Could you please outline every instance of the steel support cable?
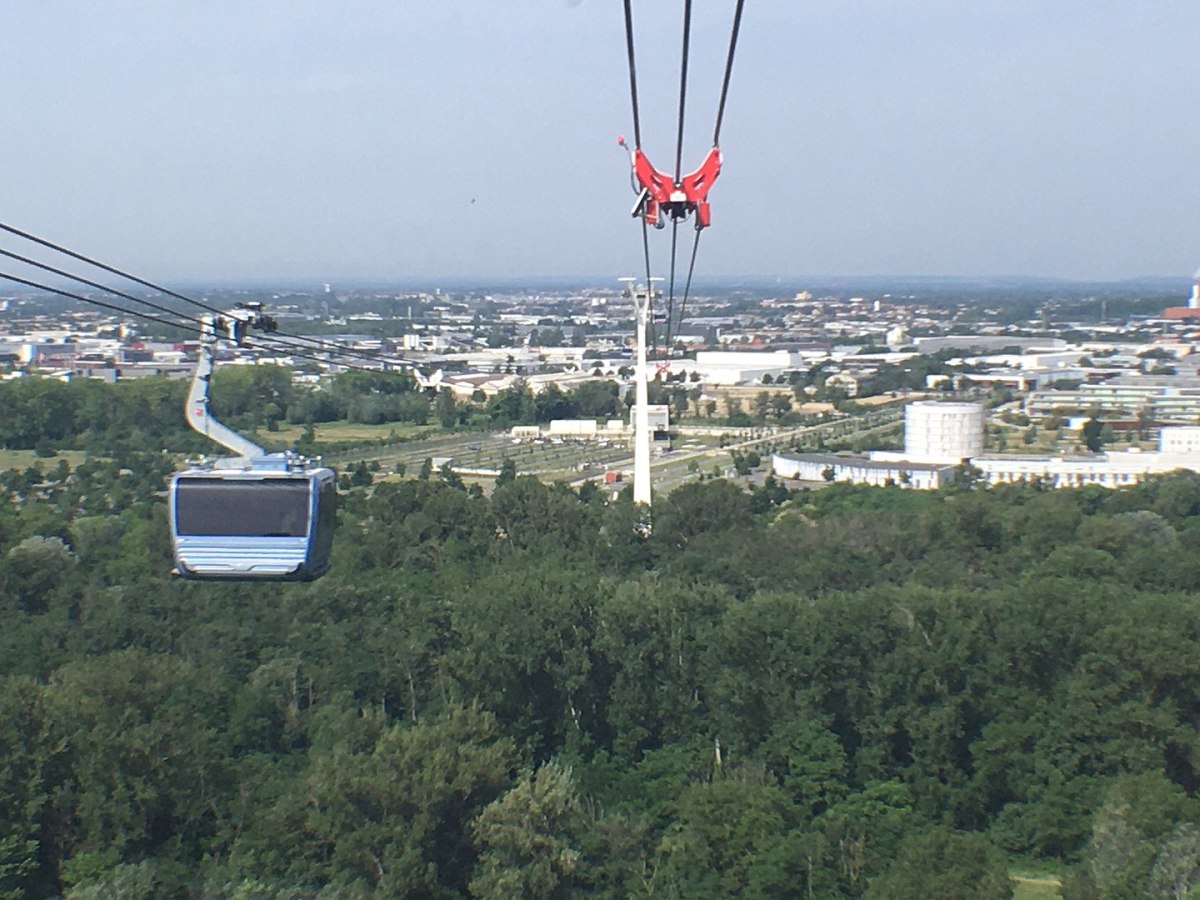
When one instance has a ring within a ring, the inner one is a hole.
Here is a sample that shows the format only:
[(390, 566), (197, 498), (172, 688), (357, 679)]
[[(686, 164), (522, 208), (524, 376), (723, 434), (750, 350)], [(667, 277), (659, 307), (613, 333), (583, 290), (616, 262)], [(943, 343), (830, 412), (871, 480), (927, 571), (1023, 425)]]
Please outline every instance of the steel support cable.
[[(202, 320), (170, 308), (82, 277), (21, 255), (0, 248), (0, 254), (15, 260), (67, 279), (143, 305), (169, 316), (178, 317), (179, 321), (173, 321), (147, 316), (149, 320), (178, 327), (206, 328), (208, 324)], [(342, 347), (334, 342), (337, 351), (346, 355), (386, 363), (386, 359)], [(139, 315), (136, 311), (114, 305), (104, 304), (104, 308), (132, 315)], [(295, 346), (289, 342), (267, 335), (264, 339), (289, 348)], [(78, 295), (64, 293), (76, 299)], [(31, 286), (37, 283), (28, 282)]]
[[(255, 340), (259, 342), (268, 342), (273, 346), (263, 349), (288, 350), (290, 355), (308, 359), (321, 360), (319, 356), (307, 355), (320, 351), (377, 363), (387, 366), (399, 366), (415, 368), (415, 364), (409, 360), (399, 359), (391, 359), (374, 351), (361, 351), (332, 342), (323, 348), (314, 348), (296, 344), (277, 336), (278, 332), (256, 333)], [(379, 371), (363, 367), (358, 367), (370, 371)]]
[[(334, 352), (368, 361), (387, 363), (392, 362), (381, 351), (361, 350), (344, 345), (336, 341), (326, 340), (282, 332), (277, 330), (259, 334), (257, 339), (270, 341), (285, 347), (295, 347), (312, 352), (319, 351), (328, 352)], [(407, 360), (399, 360), (399, 363), (412, 367), (417, 366), (414, 362)], [(295, 343), (295, 340), (302, 340), (317, 345), (312, 347)]]
[[(675, 183), (679, 184), (682, 178), (682, 159), (685, 119), (688, 65), (689, 61), (691, 14), (692, 5), (691, 0), (685, 0), (684, 7), (683, 35), (681, 56), (677, 138), (675, 165)], [(673, 328), (678, 224), (678, 219), (673, 219), (666, 319), (665, 344), (666, 355), (670, 357), (672, 350), (672, 332)]]
[[(226, 315), (225, 311), (136, 276), (4, 223), (0, 222), (0, 229), (57, 252), (171, 297), (184, 301), (215, 315)], [(328, 349), (328, 345), (338, 343), (276, 330), (273, 340), (282, 341), (286, 338), (318, 345), (318, 349)], [(78, 282), (88, 284), (117, 295), (128, 298), (153, 308), (163, 309), (152, 302), (101, 286), (80, 277), (64, 273), (59, 273)], [(365, 352), (345, 348), (343, 352), (363, 359), (376, 360), (380, 358)], [(44, 268), (43, 264), (17, 257), (33, 265)], [(171, 314), (187, 318), (184, 314), (170, 310)], [(190, 320), (199, 324), (197, 319)]]
[(688, 272), (680, 307), (679, 326), (681, 332), (683, 327), (683, 320), (685, 313), (687, 300), (689, 296), (696, 258), (699, 241), (702, 230), (696, 229)]
[[(382, 355), (382, 351), (361, 350), (344, 345), (336, 341), (310, 337), (277, 330), (259, 335), (259, 340), (269, 340), (285, 346), (290, 346), (312, 351), (337, 352), (364, 360), (380, 362), (388, 362), (387, 358)], [(405, 360), (404, 365), (416, 366), (414, 362)], [(306, 342), (299, 344), (295, 341)]]
[(690, 38), (691, 10), (691, 0), (685, 0), (684, 7), (683, 40), (682, 44), (679, 101), (677, 142), (675, 166), (675, 183), (679, 183), (682, 177), (681, 163), (682, 159), (687, 81)]
[(130, 315), (153, 322), (174, 327), (189, 328), (190, 324), (178, 321), (172, 321), (148, 314), (139, 312), (84, 296), (20, 277), (10, 273), (0, 272), (0, 278), (9, 281), (92, 305), (126, 315)]
[[(642, 230), (645, 272), (646, 306), (647, 323), (651, 334), (651, 344), (656, 354), (657, 350), (657, 332), (654, 326), (654, 297), (653, 284), (651, 278), (651, 271), (648, 232), (649, 228), (643, 216), (642, 223)], [(635, 312), (636, 314), (636, 286), (634, 290)]]
[(641, 148), (639, 111), (635, 61), (631, 0), (624, 0), (624, 9), (628, 64), (633, 117), (634, 135), (634, 148)]
[(271, 339), (287, 343), (293, 341), (301, 341), (315, 346), (308, 349), (329, 350), (331, 346), (336, 348), (341, 352), (367, 360), (384, 360), (380, 355), (381, 351), (359, 350), (342, 345), (335, 341), (275, 330), (271, 334)]
[[(224, 316), (225, 311), (119, 269), (7, 224), (0, 222), (0, 229), (37, 244), (65, 255), (163, 294), (193, 305), (210, 313)], [(301, 340), (307, 340), (302, 336), (291, 336)], [(149, 301), (137, 300), (148, 305), (152, 305)], [(84, 279), (68, 276), (82, 282)]]
[[(386, 366), (392, 365), (385, 360), (377, 360), (386, 367), (382, 369), (341, 362), (335, 362), (326, 358), (300, 352), (293, 351), (286, 354), (290, 357), (305, 359), (327, 365), (334, 365), (351, 370), (376, 373), (389, 371)], [(252, 340), (248, 339), (245, 346), (252, 350), (264, 352), (276, 352), (281, 348), (264, 345), (260, 343), (265, 339), (263, 335), (256, 335)], [(400, 363), (393, 364), (398, 368), (410, 368), (410, 364)]]
[[(82, 295), (20, 277), (10, 273), (0, 272), (0, 279), (6, 280), (77, 301), (159, 324), (170, 325), (176, 327), (187, 327), (183, 323), (169, 321), (146, 313), (142, 313)], [(345, 368), (371, 372), (377, 372), (380, 370), (361, 366), (339, 363)], [(320, 362), (328, 362), (318, 357), (312, 356), (307, 358)], [(251, 347), (258, 350), (272, 348)], [(304, 356), (297, 353), (296, 356)]]
[(720, 96), (718, 110), (713, 137), (713, 146), (718, 146), (732, 69), (740, 27), (744, 0), (737, 0), (728, 51), (727, 59)]
[(667, 357), (671, 356), (673, 346), (671, 341), (676, 271), (678, 220), (674, 220), (672, 225), (668, 296), (667, 307), (667, 315), (665, 339)]
[[(624, 0), (624, 15), (634, 133), (634, 148), (641, 149), (640, 123), (636, 71), (631, 0)], [(652, 348), (657, 349), (656, 329), (654, 327), (653, 306), (654, 293), (651, 278), (651, 268), (647, 222), (644, 214), (642, 218), (642, 232), (645, 269), (645, 279), (647, 324), (650, 329)], [(635, 315), (637, 310), (636, 285), (634, 295)]]
[(9, 258), (70, 280), (146, 306), (159, 312), (178, 317), (198, 327), (205, 327), (206, 323), (197, 318), (170, 308), (109, 287), (63, 270), (4, 249), (0, 248), (0, 254)]
[[(744, 4), (744, 0), (737, 0), (735, 10), (719, 101), (712, 142), (714, 147), (718, 146), (736, 49)], [(680, 307), (679, 324), (681, 329), (692, 282), (701, 230), (697, 227)], [(674, 278), (674, 255), (675, 249), (673, 244), (672, 251), (672, 283)], [(682, 141), (682, 98), (680, 132)], [(685, 23), (685, 49), (687, 38), (687, 27)], [(691, 0), (686, 0), (689, 6)]]
[(211, 306), (148, 281), (44, 239), (1, 222), (0, 229), (105, 271), (198, 307), (210, 313), (221, 315), (223, 311)]

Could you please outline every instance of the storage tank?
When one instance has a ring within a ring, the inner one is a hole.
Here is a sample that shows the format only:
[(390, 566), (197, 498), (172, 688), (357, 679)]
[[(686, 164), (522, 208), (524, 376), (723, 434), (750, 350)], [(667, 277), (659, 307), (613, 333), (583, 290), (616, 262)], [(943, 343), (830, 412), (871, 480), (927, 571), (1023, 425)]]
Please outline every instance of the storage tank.
[(954, 464), (982, 454), (984, 438), (984, 409), (981, 403), (918, 401), (907, 405), (905, 411), (905, 457), (911, 461)]

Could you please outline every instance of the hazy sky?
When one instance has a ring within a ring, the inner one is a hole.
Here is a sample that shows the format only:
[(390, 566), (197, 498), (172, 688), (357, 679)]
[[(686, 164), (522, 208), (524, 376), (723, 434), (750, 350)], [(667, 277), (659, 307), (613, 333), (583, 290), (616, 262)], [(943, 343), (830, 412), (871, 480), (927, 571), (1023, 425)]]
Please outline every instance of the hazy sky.
[[(0, 70), (5, 118), (0, 220), (156, 278), (382, 278), (621, 274), (639, 269), (641, 242), (619, 134), (632, 132), (621, 0), (287, 0), (56, 0), (10, 0), (0, 21)], [(1191, 273), (1200, 263), (1200, 127), (1196, 123), (1200, 5), (1192, 0), (747, 0), (722, 140), (726, 166), (711, 194), (714, 224), (702, 239), (697, 273), (705, 275), (1041, 275), (1099, 279)], [(634, 0), (644, 148), (661, 169), (673, 168), (682, 1)], [(710, 141), (734, 0), (695, 0), (685, 168), (698, 164)], [(666, 232), (652, 235), (655, 264), (667, 262)]]

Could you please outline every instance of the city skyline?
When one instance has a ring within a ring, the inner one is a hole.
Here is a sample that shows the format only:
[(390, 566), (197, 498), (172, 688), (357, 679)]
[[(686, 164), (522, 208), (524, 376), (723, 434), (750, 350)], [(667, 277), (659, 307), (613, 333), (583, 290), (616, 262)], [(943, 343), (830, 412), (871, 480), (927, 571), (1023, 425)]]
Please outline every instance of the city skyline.
[[(584, 0), (499, 5), (464, 1), (424, 8), (364, 2), (333, 7), (314, 2), (219, 9), (188, 2), (161, 9), (128, 2), (15, 7), (0, 43), (0, 64), (17, 110), (9, 138), (9, 165), (0, 180), (6, 221), (151, 278), (188, 280), (375, 280), (547, 278), (637, 271), (641, 257), (640, 228), (629, 216), (628, 164), (615, 139), (632, 128), (621, 5)], [(726, 167), (712, 193), (713, 226), (702, 242), (696, 277), (1026, 276), (1105, 281), (1191, 274), (1200, 258), (1191, 201), (1200, 194), (1200, 135), (1187, 104), (1188, 50), (1200, 35), (1200, 13), (1180, 1), (1137, 10), (1115, 2), (1012, 3), (872, 2), (826, 6), (750, 0), (746, 8), (722, 136)], [(673, 156), (681, 15), (675, 5), (635, 3), (644, 148), (665, 169)], [(684, 168), (701, 157), (711, 132), (733, 3), (696, 6)], [(656, 273), (667, 260), (665, 235), (655, 235)]]

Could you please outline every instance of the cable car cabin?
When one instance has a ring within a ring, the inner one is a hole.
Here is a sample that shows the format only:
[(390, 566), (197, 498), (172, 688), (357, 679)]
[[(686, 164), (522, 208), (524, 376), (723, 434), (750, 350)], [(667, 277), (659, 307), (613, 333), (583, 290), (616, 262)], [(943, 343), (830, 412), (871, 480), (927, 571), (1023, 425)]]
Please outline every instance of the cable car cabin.
[(269, 580), (314, 580), (328, 569), (336, 520), (336, 489), (334, 472), (326, 468), (289, 469), (251, 467), (243, 469), (193, 468), (174, 474), (169, 488), (169, 512), (177, 574), (190, 579)]

